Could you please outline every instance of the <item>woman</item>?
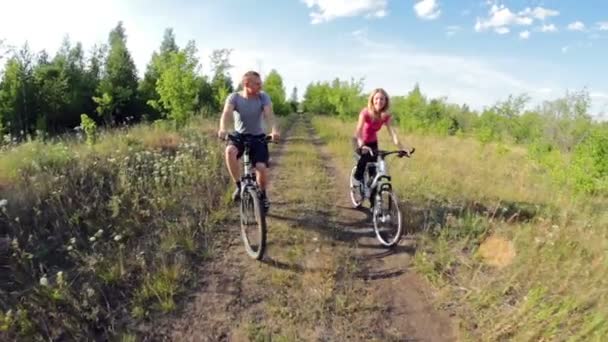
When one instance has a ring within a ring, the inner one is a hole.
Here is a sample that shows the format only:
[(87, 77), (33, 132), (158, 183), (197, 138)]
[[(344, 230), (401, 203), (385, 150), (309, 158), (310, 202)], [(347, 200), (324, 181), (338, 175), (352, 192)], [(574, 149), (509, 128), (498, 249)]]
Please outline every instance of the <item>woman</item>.
[[(375, 161), (376, 153), (378, 149), (377, 132), (385, 125), (395, 145), (404, 152), (398, 156), (409, 156), (411, 149), (405, 147), (400, 143), (397, 135), (394, 129), (391, 125), (391, 115), (388, 111), (390, 103), (389, 97), (385, 90), (381, 88), (377, 88), (372, 91), (369, 97), (367, 107), (361, 110), (355, 132), (355, 136), (357, 143), (357, 151), (360, 156), (355, 173), (355, 180), (354, 185), (358, 187), (363, 179), (366, 163)], [(371, 170), (370, 176), (375, 175), (375, 170)]]

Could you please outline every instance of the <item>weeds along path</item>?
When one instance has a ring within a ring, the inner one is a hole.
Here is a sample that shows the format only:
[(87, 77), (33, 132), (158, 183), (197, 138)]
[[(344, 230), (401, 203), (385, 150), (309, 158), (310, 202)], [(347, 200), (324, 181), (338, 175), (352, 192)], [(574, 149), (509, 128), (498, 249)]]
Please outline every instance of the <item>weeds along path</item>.
[[(269, 192), (271, 207), (268, 217), (268, 249), (263, 263), (249, 259), (244, 250), (236, 221), (231, 224), (212, 260), (201, 268), (201, 283), (197, 292), (184, 300), (185, 306), (172, 316), (157, 323), (147, 340), (200, 341), (423, 341), (453, 341), (448, 319), (433, 311), (422, 290), (422, 284), (408, 271), (413, 248), (406, 243), (389, 254), (373, 237), (369, 219), (365, 213), (349, 209), (346, 173), (336, 167), (315, 133), (307, 116), (297, 116), (282, 144), (272, 154), (272, 184)], [(236, 218), (239, 212), (234, 208), (232, 215)]]

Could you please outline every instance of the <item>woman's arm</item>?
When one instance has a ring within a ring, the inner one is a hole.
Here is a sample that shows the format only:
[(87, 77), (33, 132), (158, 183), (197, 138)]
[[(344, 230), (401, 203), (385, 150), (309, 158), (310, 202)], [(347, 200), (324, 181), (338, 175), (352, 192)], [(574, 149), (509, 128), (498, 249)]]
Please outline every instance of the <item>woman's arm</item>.
[(364, 145), (362, 132), (365, 119), (363, 113), (361, 113), (358, 120), (354, 134), (354, 138), (356, 139), (357, 148), (359, 148)]
[(399, 140), (398, 135), (395, 128), (390, 124), (390, 121), (387, 121), (385, 124), (387, 128), (388, 132), (392, 139), (394, 144), (401, 150), (408, 152), (412, 150), (408, 146), (407, 150)]

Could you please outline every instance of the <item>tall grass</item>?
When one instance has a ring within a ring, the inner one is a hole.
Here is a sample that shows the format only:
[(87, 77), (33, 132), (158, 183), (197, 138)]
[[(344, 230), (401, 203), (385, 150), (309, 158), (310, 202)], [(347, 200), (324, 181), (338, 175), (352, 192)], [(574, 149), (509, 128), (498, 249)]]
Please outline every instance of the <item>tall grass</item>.
[[(460, 317), (462, 335), (469, 340), (500, 341), (556, 340), (563, 341), (600, 341), (608, 337), (608, 294), (606, 281), (608, 240), (608, 200), (599, 196), (581, 195), (563, 183), (554, 183), (549, 176), (552, 171), (539, 163), (522, 147), (500, 144), (484, 144), (468, 138), (413, 135), (402, 135), (401, 139), (416, 147), (414, 157), (406, 160), (390, 159), (389, 166), (395, 188), (403, 202), (408, 229), (421, 232), (415, 262), (416, 269), (436, 287), (439, 293), (438, 306), (455, 311)], [(353, 163), (350, 139), (356, 123), (318, 116), (314, 118), (315, 126), (345, 170), (349, 170)], [(380, 145), (384, 148), (391, 148), (391, 143), (382, 132)]]
[(223, 153), (217, 141), (208, 134), (216, 124), (198, 120), (178, 131), (163, 125), (144, 125), (101, 134), (96, 144), (90, 146), (72, 139), (48, 143), (32, 141), (5, 151), (0, 157), (0, 207), (0, 339), (47, 340), (64, 339), (71, 340), (114, 339), (122, 331), (157, 312), (166, 312), (175, 309), (175, 299), (193, 274), (193, 265), (208, 253), (212, 231), (225, 206), (225, 185), (229, 182), (223, 164)]

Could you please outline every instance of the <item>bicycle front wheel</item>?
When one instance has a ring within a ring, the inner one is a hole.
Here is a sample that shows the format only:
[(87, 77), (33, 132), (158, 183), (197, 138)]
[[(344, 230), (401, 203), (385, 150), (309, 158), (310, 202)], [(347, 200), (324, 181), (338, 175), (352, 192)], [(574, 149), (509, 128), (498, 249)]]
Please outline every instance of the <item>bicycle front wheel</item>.
[(254, 188), (248, 188), (243, 191), (241, 202), (240, 210), (241, 216), (241, 233), (246, 250), (249, 256), (257, 260), (261, 260), (264, 254), (266, 243), (266, 220), (258, 193)]
[(402, 235), (402, 216), (397, 199), (393, 192), (388, 190), (382, 189), (378, 195), (374, 204), (373, 211), (373, 220), (374, 228), (377, 238), (383, 246), (391, 247), (398, 243)]
[(351, 201), (354, 207), (357, 208), (361, 207), (362, 203), (363, 203), (364, 197), (362, 191), (362, 183), (357, 186), (354, 185), (355, 178), (354, 177), (356, 169), (356, 165), (351, 171), (350, 180), (350, 195)]

